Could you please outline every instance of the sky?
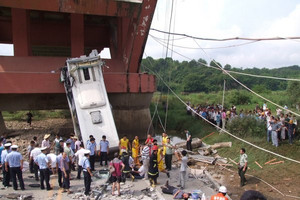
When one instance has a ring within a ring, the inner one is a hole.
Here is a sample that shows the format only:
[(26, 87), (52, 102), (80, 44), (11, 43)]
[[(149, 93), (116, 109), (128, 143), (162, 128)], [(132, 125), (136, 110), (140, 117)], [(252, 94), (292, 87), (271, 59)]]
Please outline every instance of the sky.
[[(220, 38), (243, 37), (255, 38), (276, 37), (291, 37), (300, 36), (300, 0), (290, 0), (286, 1), (280, 0), (188, 0), (174, 0), (173, 19), (171, 26), (171, 32), (180, 33), (205, 38)], [(196, 40), (179, 36), (170, 36), (169, 48), (173, 50), (173, 54), (169, 49), (168, 56), (180, 61), (192, 59), (198, 60), (200, 58), (204, 59), (209, 63), (213, 58), (223, 66), (229, 63), (232, 67), (245, 68), (275, 68), (293, 65), (300, 65), (300, 40), (265, 41), (252, 43), (243, 40), (222, 42)], [(165, 58), (167, 53), (166, 50), (168, 35), (156, 32), (151, 30), (146, 45), (144, 57), (149, 56), (156, 58)], [(169, 31), (170, 19), (172, 0), (158, 0), (151, 27), (157, 29), (165, 31)], [(226, 48), (210, 49), (208, 48), (225, 47), (243, 44), (247, 43), (249, 44)]]

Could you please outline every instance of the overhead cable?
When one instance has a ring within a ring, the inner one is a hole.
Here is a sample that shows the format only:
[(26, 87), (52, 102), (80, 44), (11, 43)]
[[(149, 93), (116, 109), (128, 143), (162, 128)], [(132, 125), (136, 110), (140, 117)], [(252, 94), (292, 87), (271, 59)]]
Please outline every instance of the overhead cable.
[[(240, 85), (246, 89), (250, 92), (270, 103), (282, 109), (294, 114), (295, 115), (300, 116), (300, 114), (299, 114), (288, 109), (284, 107), (279, 105), (272, 101), (266, 98), (252, 90), (238, 80), (234, 77), (228, 72), (219, 65), (219, 63), (218, 63), (213, 59), (212, 58), (212, 62), (216, 64), (223, 72), (229, 76)], [(209, 57), (205, 50), (203, 49), (201, 50)], [(195, 39), (196, 44), (200, 47), (200, 46)]]
[[(213, 123), (209, 121), (208, 120), (198, 113), (193, 109), (191, 109), (192, 111), (193, 112), (205, 121), (223, 132), (227, 133), (229, 135), (234, 138), (243, 142), (254, 147), (263, 151), (284, 159), (287, 160), (300, 164), (300, 161), (287, 157), (284, 156), (277, 153), (271, 151), (258, 146), (252, 143), (238, 137), (234, 135), (228, 131), (219, 127)], [(146, 68), (151, 72), (157, 76), (164, 84), (165, 86), (169, 88), (169, 90), (173, 93), (176, 98), (186, 106), (188, 107), (189, 105), (180, 98), (164, 80), (160, 75), (149, 68), (145, 66), (144, 67)]]
[(150, 29), (150, 30), (166, 34), (169, 34), (179, 36), (183, 36), (188, 37), (194, 39), (200, 40), (215, 41), (224, 41), (237, 40), (241, 40), (258, 41), (262, 41), (279, 40), (296, 40), (300, 39), (300, 37), (299, 36), (287, 37), (279, 37), (261, 38), (255, 38), (239, 37), (225, 38), (221, 39), (211, 38), (207, 38), (192, 36), (187, 34), (177, 33), (171, 33), (164, 31), (153, 28)]
[[(233, 71), (229, 70), (225, 70), (229, 73), (232, 73), (242, 75), (254, 77), (259, 78), (264, 78), (277, 80), (292, 81), (300, 81), (300, 79), (286, 78), (270, 76), (258, 75), (251, 74), (240, 72)], [(212, 66), (207, 64), (203, 62), (195, 61), (198, 63), (204, 66), (222, 71), (222, 70), (217, 67)], [(187, 59), (191, 61), (193, 59), (174, 50), (170, 50), (172, 51), (178, 55)], [(159, 41), (155, 40), (156, 42), (165, 47), (167, 47), (164, 44)]]

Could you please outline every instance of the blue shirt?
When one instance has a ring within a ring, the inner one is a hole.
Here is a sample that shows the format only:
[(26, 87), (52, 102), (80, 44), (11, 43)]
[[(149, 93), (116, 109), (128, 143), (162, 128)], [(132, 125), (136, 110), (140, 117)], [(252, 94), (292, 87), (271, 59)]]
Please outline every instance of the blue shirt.
[(109, 147), (109, 142), (107, 140), (103, 141), (105, 140), (101, 140), (100, 143), (100, 152), (107, 152), (107, 148)]
[(23, 160), (23, 159), (22, 155), (18, 152), (17, 151), (13, 151), (8, 154), (7, 155), (5, 159), (5, 162), (8, 162), (10, 168), (11, 167), (20, 167), (21, 165), (21, 160)]
[(3, 150), (4, 150), (4, 147), (2, 145), (0, 148), (0, 163), (2, 163), (1, 155)]
[(87, 171), (87, 168), (92, 168), (90, 166), (90, 162), (88, 158), (85, 156), (84, 156), (81, 161), (81, 165), (83, 169), (83, 171)]
[(92, 157), (95, 153), (96, 146), (96, 142), (92, 143), (93, 142), (88, 143), (87, 148), (87, 149), (91, 151), (90, 154)]
[(71, 145), (71, 149), (75, 149), (75, 143), (73, 139), (69, 138), (66, 142), (66, 143), (70, 143)]
[(36, 158), (35, 161), (35, 164), (36, 162), (39, 166), (39, 169), (47, 169), (48, 167), (48, 163), (49, 161), (47, 157), (44, 153), (39, 154)]
[(1, 163), (4, 164), (5, 162), (6, 157), (9, 152), (5, 149), (4, 149), (1, 154)]
[[(61, 164), (62, 154), (59, 154), (56, 158), (56, 162), (58, 165), (59, 169), (62, 169), (61, 166), (60, 162)], [(67, 156), (67, 162), (69, 162), (69, 158)]]

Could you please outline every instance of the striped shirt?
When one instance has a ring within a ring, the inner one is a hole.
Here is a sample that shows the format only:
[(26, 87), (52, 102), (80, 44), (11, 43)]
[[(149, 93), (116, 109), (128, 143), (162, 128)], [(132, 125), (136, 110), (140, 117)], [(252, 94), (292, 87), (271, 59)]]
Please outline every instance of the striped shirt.
[(145, 146), (142, 151), (142, 158), (145, 159), (149, 158), (150, 156), (149, 157), (150, 153), (150, 148), (147, 146)]

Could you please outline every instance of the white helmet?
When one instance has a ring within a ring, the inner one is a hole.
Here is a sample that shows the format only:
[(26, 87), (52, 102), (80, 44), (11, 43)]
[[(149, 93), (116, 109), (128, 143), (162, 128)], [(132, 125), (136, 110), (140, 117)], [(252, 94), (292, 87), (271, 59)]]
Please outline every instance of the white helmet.
[(223, 193), (227, 193), (227, 188), (224, 186), (222, 186), (219, 188), (219, 192)]

